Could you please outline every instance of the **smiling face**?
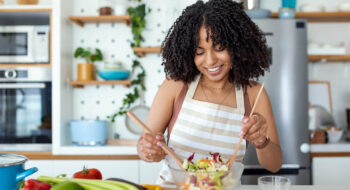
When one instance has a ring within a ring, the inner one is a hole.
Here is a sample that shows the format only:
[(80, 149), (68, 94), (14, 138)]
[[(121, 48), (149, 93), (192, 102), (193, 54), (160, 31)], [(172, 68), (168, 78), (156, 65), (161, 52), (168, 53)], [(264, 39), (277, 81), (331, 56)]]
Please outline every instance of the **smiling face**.
[(231, 68), (231, 58), (229, 52), (225, 49), (219, 44), (213, 47), (212, 41), (209, 37), (207, 42), (207, 33), (206, 29), (203, 25), (199, 31), (200, 40), (197, 47), (196, 47), (194, 59), (195, 64), (198, 70), (202, 73), (205, 80), (209, 79), (209, 81), (216, 82), (220, 82), (228, 80), (230, 68)]

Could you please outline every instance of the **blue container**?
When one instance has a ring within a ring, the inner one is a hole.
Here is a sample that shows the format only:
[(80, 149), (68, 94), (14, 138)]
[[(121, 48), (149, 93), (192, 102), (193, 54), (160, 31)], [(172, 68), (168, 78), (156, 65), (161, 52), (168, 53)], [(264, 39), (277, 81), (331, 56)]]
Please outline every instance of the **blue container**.
[(85, 120), (80, 120), (78, 121), (72, 121), (70, 122), (71, 134), (72, 143), (75, 145), (80, 146), (101, 146), (106, 144), (107, 125), (107, 121), (97, 121), (91, 120), (83, 121)]
[(295, 9), (296, 7), (296, 0), (282, 0), (282, 7), (291, 8)]
[(38, 170), (36, 167), (31, 168), (27, 170), (24, 169), (24, 164), (28, 159), (24, 156), (12, 154), (4, 154), (0, 153), (0, 180), (1, 190), (15, 190), (19, 189), (19, 185), (18, 183), (24, 180), (24, 178), (34, 173)]
[(120, 80), (127, 79), (129, 76), (130, 72), (125, 70), (99, 70), (98, 73), (98, 75), (102, 78), (106, 80)]

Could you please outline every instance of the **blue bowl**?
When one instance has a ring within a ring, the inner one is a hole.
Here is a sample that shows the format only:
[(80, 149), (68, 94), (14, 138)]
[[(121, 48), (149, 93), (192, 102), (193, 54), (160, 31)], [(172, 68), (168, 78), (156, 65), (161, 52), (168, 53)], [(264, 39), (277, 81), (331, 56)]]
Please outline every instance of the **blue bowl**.
[(98, 73), (98, 75), (102, 78), (106, 80), (120, 80), (127, 79), (129, 76), (130, 72), (125, 70), (99, 70)]

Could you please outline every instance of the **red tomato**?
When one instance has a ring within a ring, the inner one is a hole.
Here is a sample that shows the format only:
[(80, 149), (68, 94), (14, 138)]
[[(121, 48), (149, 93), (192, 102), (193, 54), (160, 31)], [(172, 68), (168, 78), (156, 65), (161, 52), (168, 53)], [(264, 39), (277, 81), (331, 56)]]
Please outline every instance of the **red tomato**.
[(102, 180), (102, 175), (100, 171), (99, 170), (94, 168), (88, 169), (84, 167), (83, 170), (78, 172), (74, 173), (73, 178), (90, 179), (98, 179)]

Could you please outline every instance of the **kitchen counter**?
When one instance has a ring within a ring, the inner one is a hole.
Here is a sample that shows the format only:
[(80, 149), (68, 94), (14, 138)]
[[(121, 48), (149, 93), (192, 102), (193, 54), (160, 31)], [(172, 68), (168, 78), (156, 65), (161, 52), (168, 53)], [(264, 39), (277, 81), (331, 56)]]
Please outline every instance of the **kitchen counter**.
[[(292, 185), (290, 189), (291, 190), (348, 190), (350, 189), (350, 185), (339, 186), (331, 185)], [(256, 185), (243, 185), (238, 189), (243, 190), (259, 190), (259, 187)]]
[(316, 157), (350, 157), (350, 143), (346, 142), (338, 142), (340, 143), (326, 144), (312, 144), (311, 147), (310, 156), (311, 158)]
[(316, 152), (346, 152), (350, 153), (350, 143), (344, 142), (339, 142), (341, 143), (324, 144), (312, 144), (311, 147), (311, 153)]

